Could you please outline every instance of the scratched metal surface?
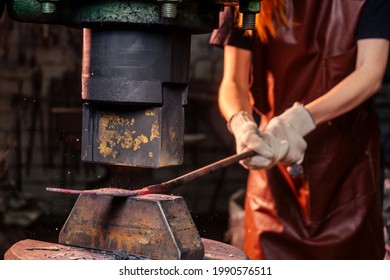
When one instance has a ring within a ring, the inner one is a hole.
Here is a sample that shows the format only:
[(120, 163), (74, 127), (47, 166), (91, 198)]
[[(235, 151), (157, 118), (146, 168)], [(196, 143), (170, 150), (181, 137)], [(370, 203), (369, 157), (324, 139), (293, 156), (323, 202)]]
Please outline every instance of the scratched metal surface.
[(146, 259), (140, 257), (134, 256), (121, 252), (116, 253), (107, 251), (98, 251), (96, 250), (58, 244), (35, 240), (27, 239), (14, 244), (5, 254), (3, 259), (8, 260), (82, 260), (129, 260)]
[(121, 251), (134, 255), (155, 259), (202, 259), (204, 254), (204, 248), (196, 227), (182, 197), (166, 195), (152, 195), (146, 195), (126, 198), (105, 196), (80, 195), (59, 235), (59, 243), (69, 245), (100, 250), (112, 251), (116, 252)]
[[(77, 247), (60, 244), (28, 239), (27, 239), (15, 243), (5, 254), (4, 259), (7, 260), (148, 260), (148, 258), (130, 255), (124, 252), (113, 252), (101, 250), (97, 250)], [(239, 249), (228, 244), (207, 239), (201, 239), (204, 245), (205, 251), (203, 259), (206, 260), (243, 260), (248, 259), (244, 252)]]

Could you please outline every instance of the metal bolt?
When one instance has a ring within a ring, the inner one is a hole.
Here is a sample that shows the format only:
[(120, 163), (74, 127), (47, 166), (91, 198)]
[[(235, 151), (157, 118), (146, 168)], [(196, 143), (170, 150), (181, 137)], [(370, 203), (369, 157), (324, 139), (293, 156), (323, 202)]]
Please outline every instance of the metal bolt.
[(173, 2), (164, 2), (166, 3), (162, 3), (161, 8), (161, 13), (162, 17), (167, 18), (176, 18), (177, 14), (177, 3)]
[(47, 14), (52, 14), (56, 12), (56, 4), (51, 2), (42, 2), (41, 11), (42, 13)]
[(243, 13), (243, 21), (242, 28), (246, 30), (254, 30), (256, 25), (256, 14), (254, 13)]

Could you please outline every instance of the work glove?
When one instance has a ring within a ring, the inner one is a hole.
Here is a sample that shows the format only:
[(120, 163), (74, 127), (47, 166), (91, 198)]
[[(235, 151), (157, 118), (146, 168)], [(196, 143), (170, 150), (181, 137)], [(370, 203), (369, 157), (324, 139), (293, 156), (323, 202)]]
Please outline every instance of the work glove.
[(281, 158), (281, 163), (288, 164), (296, 163), (301, 164), (304, 158), (304, 154), (307, 147), (307, 144), (303, 137), (313, 130), (314, 130), (316, 126), (313, 119), (308, 110), (307, 111), (301, 103), (294, 103), (294, 105), (282, 114), (271, 119), (265, 130), (267, 132), (271, 134), (280, 141), (286, 141), (288, 146), (287, 152), (283, 158)]
[(256, 123), (248, 117), (248, 113), (244, 111), (241, 111), (232, 117), (228, 123), (228, 130), (234, 135), (236, 143), (236, 150), (237, 154), (250, 150), (256, 151), (257, 155), (240, 161), (240, 164), (247, 169), (268, 169), (275, 165), (285, 154), (287, 151), (287, 144), (282, 144), (274, 137), (269, 133), (262, 133), (260, 132)]

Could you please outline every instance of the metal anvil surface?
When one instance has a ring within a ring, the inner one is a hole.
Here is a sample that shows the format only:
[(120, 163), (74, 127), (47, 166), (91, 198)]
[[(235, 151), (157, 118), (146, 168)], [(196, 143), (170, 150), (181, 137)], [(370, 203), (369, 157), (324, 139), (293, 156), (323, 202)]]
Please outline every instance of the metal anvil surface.
[(204, 248), (199, 234), (182, 197), (163, 195), (147, 195), (125, 198), (102, 196), (80, 195), (59, 235), (59, 243), (86, 248), (116, 252), (124, 252), (128, 254), (155, 259), (204, 259)]

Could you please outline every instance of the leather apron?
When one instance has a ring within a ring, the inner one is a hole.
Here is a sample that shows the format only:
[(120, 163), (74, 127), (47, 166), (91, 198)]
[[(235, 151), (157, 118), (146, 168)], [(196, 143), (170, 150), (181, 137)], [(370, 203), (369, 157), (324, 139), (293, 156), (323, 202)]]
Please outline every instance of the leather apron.
[[(244, 250), (251, 259), (384, 259), (384, 245), (380, 198), (379, 153), (379, 131), (374, 109), (370, 100), (353, 110), (327, 123), (318, 126), (315, 130), (305, 137), (308, 145), (303, 164), (304, 174), (297, 178), (291, 177), (284, 166), (280, 164), (270, 170), (260, 170), (250, 171), (247, 185)], [(255, 36), (255, 43), (252, 94), (255, 100), (255, 106), (262, 115), (261, 127), (265, 127), (268, 120), (274, 116), (282, 113), (297, 101), (306, 104), (324, 94), (354, 70), (356, 58), (356, 41), (354, 37), (364, 0), (287, 0), (287, 16), (290, 23), (288, 27), (281, 27), (278, 38), (272, 40), (265, 45)]]

